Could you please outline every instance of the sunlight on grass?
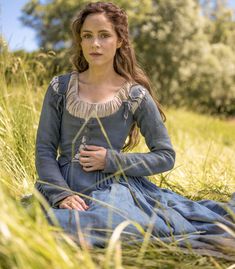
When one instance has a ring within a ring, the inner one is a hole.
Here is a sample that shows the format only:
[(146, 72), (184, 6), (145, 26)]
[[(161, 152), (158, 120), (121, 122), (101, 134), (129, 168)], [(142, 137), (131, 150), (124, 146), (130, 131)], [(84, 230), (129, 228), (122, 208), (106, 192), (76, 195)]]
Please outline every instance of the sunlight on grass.
[[(1, 199), (0, 242), (0, 268), (126, 268), (177, 268), (216, 268), (224, 268), (232, 263), (187, 252), (187, 255), (173, 244), (165, 244), (161, 242), (152, 243), (148, 241), (151, 228), (144, 234), (145, 238), (144, 242), (130, 246), (126, 245), (120, 238), (124, 227), (130, 224), (129, 220), (120, 224), (112, 234), (109, 244), (107, 249), (88, 249), (85, 245), (79, 246), (59, 228), (50, 226), (45, 219), (39, 203), (40, 198), (34, 199), (31, 205), (25, 208), (19, 202), (22, 196), (33, 192), (33, 185), (37, 177), (34, 164), (35, 137), (43, 98), (47, 86), (40, 88), (35, 88), (29, 81), (36, 81), (28, 76), (27, 66), (22, 59), (18, 59), (17, 78), (10, 83), (6, 82), (6, 72), (15, 72), (14, 60), (6, 50), (0, 55), (0, 83), (2, 87), (0, 94), (0, 145)], [(163, 188), (168, 188), (191, 199), (212, 199), (220, 201), (228, 201), (231, 195), (235, 190), (235, 124), (214, 118), (183, 110), (166, 109), (167, 120), (166, 125), (176, 153), (176, 162), (173, 170), (150, 177), (151, 181)], [(132, 152), (144, 152), (148, 151), (142, 137), (142, 143)], [(142, 230), (135, 222), (137, 229)], [(228, 230), (233, 235), (234, 231)]]

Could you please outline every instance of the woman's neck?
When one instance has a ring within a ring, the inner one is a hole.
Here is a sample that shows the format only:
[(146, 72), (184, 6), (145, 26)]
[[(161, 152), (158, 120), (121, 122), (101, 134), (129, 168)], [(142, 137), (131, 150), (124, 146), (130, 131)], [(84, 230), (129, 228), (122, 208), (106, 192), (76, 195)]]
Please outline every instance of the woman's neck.
[(83, 75), (84, 82), (88, 85), (98, 85), (102, 86), (103, 85), (112, 84), (113, 81), (116, 81), (119, 76), (115, 71), (114, 68), (106, 67), (98, 68), (100, 67), (90, 67), (89, 69), (84, 72), (83, 73), (84, 77)]

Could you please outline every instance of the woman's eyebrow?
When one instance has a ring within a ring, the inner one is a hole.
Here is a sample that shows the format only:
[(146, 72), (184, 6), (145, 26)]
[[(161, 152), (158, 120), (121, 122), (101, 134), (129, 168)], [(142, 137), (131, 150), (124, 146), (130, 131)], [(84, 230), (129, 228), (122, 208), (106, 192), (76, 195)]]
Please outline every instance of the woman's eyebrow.
[[(108, 30), (102, 29), (104, 30), (100, 30), (97, 32), (110, 32)], [(82, 32), (91, 32), (93, 31), (87, 30), (82, 30)]]

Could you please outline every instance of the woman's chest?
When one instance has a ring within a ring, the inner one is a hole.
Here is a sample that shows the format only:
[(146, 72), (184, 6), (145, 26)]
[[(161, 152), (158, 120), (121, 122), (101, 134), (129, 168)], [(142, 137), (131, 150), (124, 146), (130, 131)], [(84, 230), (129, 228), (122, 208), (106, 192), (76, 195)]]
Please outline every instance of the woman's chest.
[(90, 117), (89, 115), (85, 118), (77, 117), (73, 115), (65, 108), (62, 116), (61, 127), (61, 137), (62, 141), (66, 141), (69, 143), (79, 143), (81, 144), (85, 136), (86, 143), (90, 144), (94, 143), (101, 146), (112, 146), (117, 148), (122, 147), (128, 135), (130, 130), (133, 123), (133, 116), (130, 110), (127, 102), (123, 101), (122, 105), (121, 105), (117, 111), (107, 116), (99, 117), (97, 112), (95, 109), (90, 111)]

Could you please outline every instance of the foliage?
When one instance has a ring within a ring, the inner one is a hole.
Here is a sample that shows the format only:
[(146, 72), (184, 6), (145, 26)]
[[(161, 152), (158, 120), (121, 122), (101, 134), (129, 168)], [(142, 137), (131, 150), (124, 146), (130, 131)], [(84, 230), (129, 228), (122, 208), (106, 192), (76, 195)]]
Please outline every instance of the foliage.
[(202, 10), (207, 19), (206, 21), (205, 32), (208, 36), (210, 41), (210, 43), (214, 44), (215, 43), (222, 43), (227, 45), (232, 48), (233, 52), (235, 49), (235, 43), (234, 20), (234, 9), (226, 7), (226, 1), (222, 0), (211, 1), (205, 0), (203, 1), (202, 2)]
[[(51, 49), (55, 50), (63, 48), (68, 48), (71, 44), (71, 32), (70, 25), (76, 13), (80, 11), (83, 6), (89, 2), (97, 2), (84, 0), (79, 1), (71, 0), (53, 0), (49, 1), (45, 4), (41, 4), (39, 0), (31, 0), (23, 7), (22, 11), (21, 22), (27, 26), (31, 27), (37, 31), (38, 40), (40, 48), (47, 49)], [(129, 17), (130, 28), (133, 28), (136, 22), (140, 23), (144, 20), (145, 16), (151, 9), (151, 1), (149, 0), (139, 1), (141, 0), (134, 1), (130, 1), (121, 0), (117, 1), (112, 1), (118, 4), (125, 9)]]
[(146, 21), (141, 26), (137, 44), (138, 54), (144, 66), (148, 71), (157, 89), (160, 100), (167, 105), (173, 105), (177, 107), (187, 107), (196, 110), (200, 112), (218, 114), (235, 114), (235, 93), (234, 89), (235, 79), (235, 60), (234, 53), (229, 45), (222, 43), (210, 43), (210, 39), (204, 30), (208, 24), (208, 20), (200, 15), (201, 8), (195, 1), (189, 0), (166, 0), (164, 1), (156, 0), (151, 13), (146, 17)]
[(69, 65), (67, 61), (68, 56), (66, 55), (66, 51), (62, 50), (52, 51), (54, 50), (42, 51), (44, 50), (27, 53), (23, 50), (14, 51), (13, 54), (9, 52), (7, 45), (3, 38), (0, 41), (0, 52), (1, 50), (0, 65), (1, 71), (4, 76), (7, 85), (14, 84), (19, 84), (25, 83), (28, 85), (30, 84), (35, 91), (38, 87), (48, 83), (52, 78), (55, 74), (61, 74), (67, 72), (71, 70)]

